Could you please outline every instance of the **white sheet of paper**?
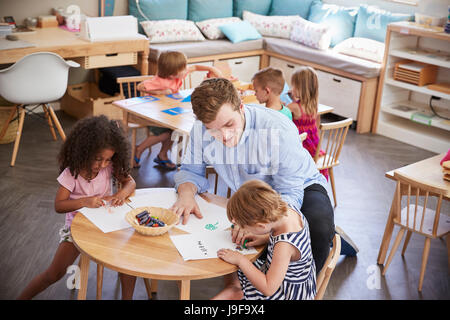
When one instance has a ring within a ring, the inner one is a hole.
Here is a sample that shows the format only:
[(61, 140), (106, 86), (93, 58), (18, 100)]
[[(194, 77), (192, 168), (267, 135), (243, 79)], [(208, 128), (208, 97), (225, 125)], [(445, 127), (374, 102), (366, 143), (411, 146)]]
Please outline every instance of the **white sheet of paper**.
[[(197, 218), (194, 214), (191, 214), (187, 224), (183, 225), (181, 221), (176, 227), (182, 230), (190, 233), (209, 232), (214, 232), (227, 229), (231, 226), (231, 222), (228, 219), (226, 213), (226, 209), (224, 208), (208, 202), (199, 196), (197, 194), (195, 198), (203, 215), (202, 219)], [(152, 206), (166, 208), (170, 208), (175, 203), (177, 196), (174, 189), (169, 189), (162, 191), (158, 189), (152, 192), (138, 193), (136, 191), (136, 196), (130, 198), (130, 205), (134, 208), (148, 206)]]
[(185, 261), (191, 260), (195, 260), (217, 258), (217, 251), (222, 248), (229, 249), (241, 252), (243, 254), (256, 254), (257, 250), (252, 247), (245, 249), (233, 243), (231, 237), (231, 231), (218, 231), (213, 233), (207, 233), (205, 232), (196, 234), (176, 235), (170, 235), (171, 239), (178, 251)]
[(80, 212), (104, 233), (107, 233), (124, 229), (131, 227), (131, 226), (125, 219), (126, 213), (132, 210), (131, 207), (126, 204), (121, 206), (115, 207), (104, 206), (99, 208), (87, 208), (85, 207), (78, 210)]

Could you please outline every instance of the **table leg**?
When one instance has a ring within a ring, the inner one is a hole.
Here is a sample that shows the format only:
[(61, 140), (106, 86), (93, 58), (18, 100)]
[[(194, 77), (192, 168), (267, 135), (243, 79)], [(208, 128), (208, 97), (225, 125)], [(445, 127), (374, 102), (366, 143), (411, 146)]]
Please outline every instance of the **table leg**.
[(97, 300), (101, 300), (102, 298), (102, 294), (103, 276), (104, 266), (100, 264), (97, 264), (97, 294), (96, 298)]
[(386, 258), (386, 255), (388, 250), (394, 227), (393, 218), (394, 217), (397, 203), (397, 192), (394, 192), (394, 195), (390, 210), (385, 229), (381, 244), (380, 245), (377, 261), (377, 263), (383, 265)]
[(80, 287), (78, 293), (78, 300), (86, 300), (87, 288), (89, 271), (89, 267), (90, 261), (88, 256), (82, 253), (81, 252), (80, 259)]
[(190, 280), (181, 280), (180, 282), (179, 280), (180, 288), (180, 300), (189, 300), (190, 298)]

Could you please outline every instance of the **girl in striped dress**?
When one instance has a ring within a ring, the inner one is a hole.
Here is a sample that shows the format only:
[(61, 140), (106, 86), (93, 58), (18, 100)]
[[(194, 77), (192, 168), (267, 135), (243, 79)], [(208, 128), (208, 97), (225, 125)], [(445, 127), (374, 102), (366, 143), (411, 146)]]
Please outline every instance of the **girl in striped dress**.
[[(218, 257), (227, 262), (237, 265), (240, 269), (235, 278), (235, 287), (239, 286), (242, 291), (242, 298), (250, 300), (295, 300), (314, 299), (316, 292), (316, 274), (315, 265), (312, 255), (309, 230), (307, 221), (302, 214), (293, 210), (282, 200), (280, 195), (264, 182), (259, 180), (250, 180), (243, 184), (230, 199), (227, 205), (227, 214), (229, 219), (247, 232), (245, 239), (249, 240), (247, 246), (255, 246), (268, 243), (267, 256), (261, 257), (252, 264), (246, 257), (237, 251), (222, 249), (218, 251)], [(216, 298), (221, 297), (220, 293)]]
[[(291, 75), (291, 82), (292, 88), (290, 92), (290, 96), (294, 102), (290, 103), (287, 107), (291, 110), (294, 124), (296, 125), (300, 134), (304, 132), (307, 132), (307, 137), (303, 142), (303, 147), (307, 149), (312, 157), (314, 158), (319, 141), (317, 122), (316, 123), (318, 108), (318, 80), (316, 72), (313, 68), (305, 66), (298, 69)], [(328, 181), (328, 168), (320, 171)], [(325, 151), (321, 150), (318, 155), (323, 155)]]

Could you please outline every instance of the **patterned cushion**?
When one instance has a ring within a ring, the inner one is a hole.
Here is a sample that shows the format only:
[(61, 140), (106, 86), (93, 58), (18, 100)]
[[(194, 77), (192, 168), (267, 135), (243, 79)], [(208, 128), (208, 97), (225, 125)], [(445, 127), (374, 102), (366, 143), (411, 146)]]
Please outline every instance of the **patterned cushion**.
[(381, 64), (383, 59), (385, 46), (383, 42), (378, 41), (366, 38), (354, 37), (347, 39), (336, 45), (333, 49), (335, 52), (347, 55), (356, 57), (367, 60), (377, 62)]
[(298, 42), (307, 46), (321, 50), (325, 50), (329, 48), (331, 41), (331, 34), (330, 27), (326, 25), (314, 23), (306, 20), (302, 18), (298, 18), (293, 24), (292, 31), (290, 37), (292, 41)]
[(201, 41), (205, 39), (193, 21), (185, 20), (171, 19), (169, 20), (149, 21), (145, 21), (141, 22), (142, 28), (143, 26), (145, 32), (149, 39), (150, 43), (162, 43), (167, 42), (190, 41)]
[(219, 26), (224, 24), (236, 22), (240, 22), (242, 20), (236, 17), (230, 17), (228, 18), (224, 18), (210, 19), (198, 22), (196, 22), (197, 25), (206, 38), (213, 40), (219, 39), (221, 38), (225, 38), (225, 35), (220, 31)]
[(283, 38), (289, 38), (291, 33), (292, 28), (292, 24), (295, 20), (301, 18), (298, 16), (266, 16), (253, 13), (249, 11), (243, 10), (243, 20), (250, 22), (263, 36), (267, 36)]

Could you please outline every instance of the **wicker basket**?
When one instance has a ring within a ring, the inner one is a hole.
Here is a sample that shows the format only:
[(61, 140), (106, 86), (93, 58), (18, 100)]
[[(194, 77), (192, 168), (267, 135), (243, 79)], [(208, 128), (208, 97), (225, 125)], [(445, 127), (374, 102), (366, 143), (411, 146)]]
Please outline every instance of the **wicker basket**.
[[(17, 119), (14, 121), (10, 122), (8, 127), (3, 137), (0, 141), (0, 144), (5, 144), (9, 143), (14, 142), (17, 135), (18, 123)], [(0, 131), (1, 131), (11, 112), (11, 107), (9, 106), (0, 106)]]
[[(161, 235), (165, 233), (177, 224), (179, 217), (172, 211), (164, 208), (156, 207), (139, 207), (128, 212), (125, 217), (126, 221), (138, 232), (144, 235), (155, 236)], [(137, 223), (136, 215), (140, 213), (145, 210), (147, 210), (151, 216), (155, 216), (166, 224), (164, 227), (152, 227), (142, 226)]]

